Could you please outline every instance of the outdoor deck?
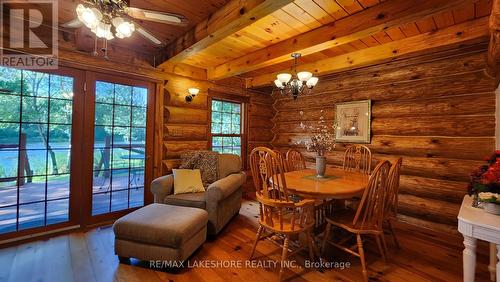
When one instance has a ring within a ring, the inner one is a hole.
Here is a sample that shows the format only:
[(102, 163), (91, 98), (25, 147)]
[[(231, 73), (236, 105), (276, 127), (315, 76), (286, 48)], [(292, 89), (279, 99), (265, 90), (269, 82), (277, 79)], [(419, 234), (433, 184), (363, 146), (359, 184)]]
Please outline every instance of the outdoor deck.
[[(45, 182), (39, 182), (27, 183), (19, 187), (19, 194), (17, 185), (0, 187), (0, 234), (15, 231), (16, 229), (17, 208), (15, 205), (19, 196), (19, 230), (67, 221), (69, 210), (69, 184), (68, 179), (52, 181), (47, 183), (47, 191)], [(136, 175), (131, 179), (127, 176), (113, 177), (113, 187), (119, 187), (114, 190), (110, 187), (110, 178), (106, 179), (102, 176), (94, 177), (92, 212), (95, 215), (105, 213), (111, 211), (116, 211), (143, 205), (143, 175)], [(45, 199), (47, 204), (45, 207)], [(129, 184), (131, 188), (128, 189)]]

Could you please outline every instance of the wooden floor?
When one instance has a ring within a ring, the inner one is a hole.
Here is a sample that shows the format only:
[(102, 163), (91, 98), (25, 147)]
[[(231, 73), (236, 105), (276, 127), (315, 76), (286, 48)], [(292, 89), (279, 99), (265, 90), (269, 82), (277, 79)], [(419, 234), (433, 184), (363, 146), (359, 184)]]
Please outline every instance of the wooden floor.
[[(278, 259), (281, 249), (269, 240), (258, 243), (255, 263), (263, 264), (258, 268), (236, 268), (232, 267), (202, 268), (185, 268), (174, 270), (149, 270), (149, 263), (132, 260), (131, 265), (120, 264), (113, 252), (113, 232), (109, 226), (84, 232), (77, 232), (48, 239), (31, 242), (12, 247), (0, 249), (0, 281), (24, 282), (33, 281), (80, 281), (84, 282), (97, 281), (233, 281), (277, 281), (277, 269), (267, 264), (269, 259)], [(374, 281), (461, 281), (461, 245), (460, 238), (451, 237), (399, 223), (397, 230), (403, 248), (398, 250), (392, 247), (389, 263), (384, 263), (374, 248), (369, 247), (367, 257), (370, 279)], [(250, 201), (245, 201), (240, 212), (216, 239), (207, 242), (188, 260), (191, 266), (202, 261), (238, 261), (245, 265), (255, 235), (257, 223), (257, 205)], [(326, 270), (322, 273), (312, 268), (303, 268), (302, 263), (307, 254), (300, 254), (290, 259), (297, 261), (297, 267), (286, 271), (285, 278), (289, 281), (360, 281), (362, 277), (358, 259), (332, 249), (324, 256), (331, 261), (350, 262), (352, 266), (346, 269)], [(487, 256), (478, 255), (477, 281), (488, 281)]]

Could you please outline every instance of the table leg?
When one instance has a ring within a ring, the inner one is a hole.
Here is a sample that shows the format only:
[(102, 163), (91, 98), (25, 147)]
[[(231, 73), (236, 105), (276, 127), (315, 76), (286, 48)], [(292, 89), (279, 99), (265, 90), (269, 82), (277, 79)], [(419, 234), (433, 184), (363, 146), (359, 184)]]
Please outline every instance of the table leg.
[(496, 267), (496, 281), (499, 282), (500, 282), (500, 244), (498, 244), (496, 245), (497, 257), (498, 261)]
[[(490, 279), (491, 281), (495, 281), (495, 272), (497, 261), (497, 253), (496, 246), (494, 243), (490, 243), (490, 263), (488, 267), (488, 269), (490, 273)], [(500, 280), (497, 279), (497, 281), (500, 281)]]
[(476, 248), (477, 242), (475, 238), (467, 236), (464, 235), (464, 239), (463, 243), (465, 248), (463, 251), (463, 281), (466, 282), (473, 282), (475, 279), (476, 254)]

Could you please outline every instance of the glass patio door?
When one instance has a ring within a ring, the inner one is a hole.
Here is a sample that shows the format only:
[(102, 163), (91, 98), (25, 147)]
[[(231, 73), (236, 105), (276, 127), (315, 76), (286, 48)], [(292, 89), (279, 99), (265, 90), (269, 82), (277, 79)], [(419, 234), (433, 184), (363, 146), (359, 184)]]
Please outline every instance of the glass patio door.
[(100, 218), (123, 211), (143, 206), (145, 202), (145, 188), (151, 180), (150, 149), (149, 143), (152, 132), (148, 128), (148, 118), (153, 117), (148, 112), (151, 107), (154, 88), (151, 84), (144, 82), (117, 78), (99, 74), (94, 77), (90, 84), (91, 89), (90, 93), (94, 113), (92, 122), (93, 126), (89, 130), (93, 138), (91, 151), (93, 156), (92, 160), (91, 192), (91, 200), (90, 213), (91, 217)]
[(79, 91), (83, 85), (82, 73), (74, 70), (64, 69), (49, 73), (0, 67), (0, 238), (11, 237), (58, 228), (78, 222), (78, 203), (75, 199), (78, 192), (78, 178), (71, 173), (78, 169), (74, 159), (81, 158), (77, 140), (81, 137), (81, 118), (79, 114), (83, 105), (82, 95)]

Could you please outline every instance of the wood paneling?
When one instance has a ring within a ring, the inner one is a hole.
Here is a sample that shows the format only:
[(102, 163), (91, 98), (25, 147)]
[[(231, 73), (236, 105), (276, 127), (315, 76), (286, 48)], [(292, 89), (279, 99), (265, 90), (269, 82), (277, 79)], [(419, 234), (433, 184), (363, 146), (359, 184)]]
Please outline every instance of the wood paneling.
[[(300, 121), (307, 125), (316, 123), (322, 110), (327, 121), (333, 123), (335, 103), (367, 99), (372, 99), (372, 139), (369, 145), (375, 161), (387, 158), (403, 157), (399, 210), (402, 219), (413, 223), (422, 222), (429, 226), (436, 224), (441, 228), (452, 230), (455, 225), (460, 202), (465, 193), (470, 172), (484, 162), (483, 158), (495, 149), (495, 82), (485, 74), (487, 52), (485, 43), (474, 46), (360, 69), (343, 73), (338, 76), (321, 77), (318, 86), (313, 95), (300, 97), (295, 101), (290, 98), (278, 98), (275, 103), (276, 110), (273, 146), (282, 150), (292, 147), (299, 147), (311, 165), (314, 161), (314, 154), (296, 143), (310, 136), (299, 127)], [(338, 144), (336, 150), (327, 154), (327, 163), (332, 166), (340, 166), (346, 144)]]

